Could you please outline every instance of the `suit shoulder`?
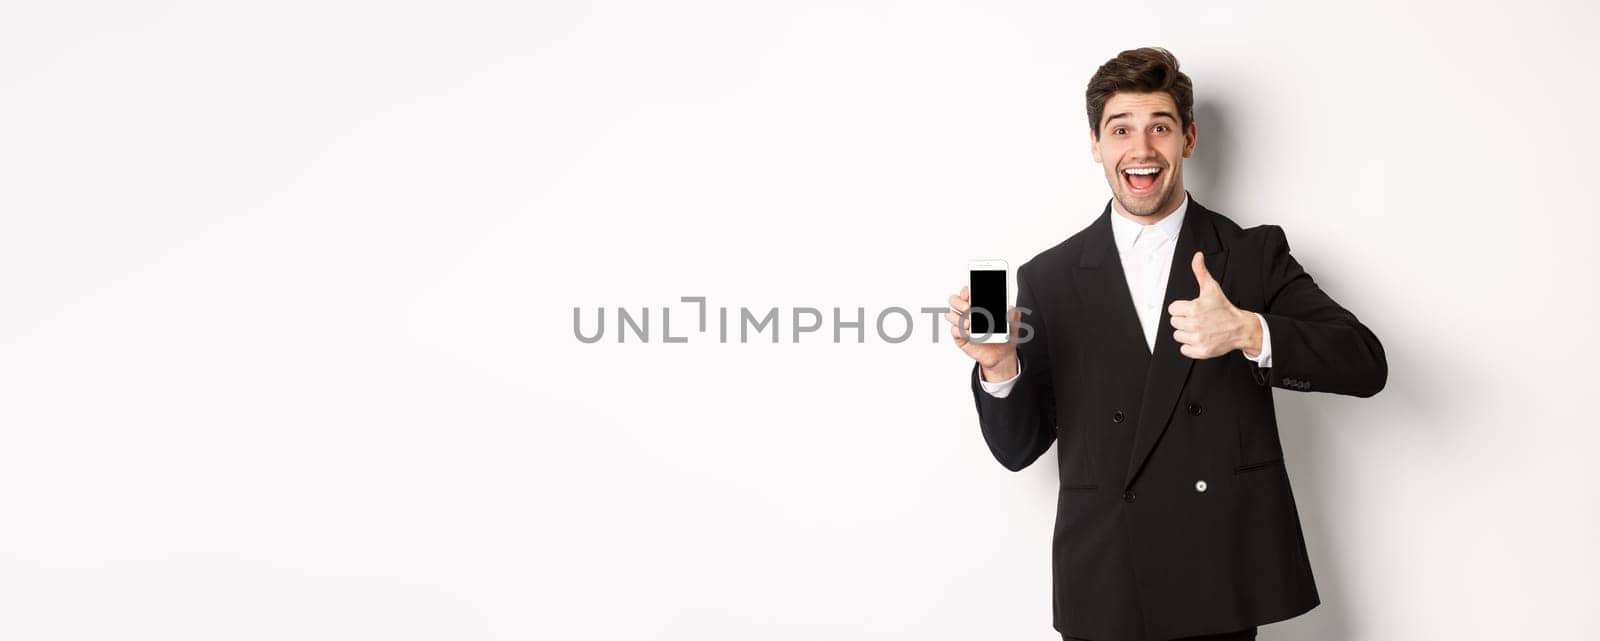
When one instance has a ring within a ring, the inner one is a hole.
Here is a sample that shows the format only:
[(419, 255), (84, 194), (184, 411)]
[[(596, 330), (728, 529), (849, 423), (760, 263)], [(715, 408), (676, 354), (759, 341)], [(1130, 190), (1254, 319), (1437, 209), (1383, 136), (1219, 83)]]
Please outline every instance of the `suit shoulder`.
[(1240, 230), (1238, 237), (1244, 241), (1245, 246), (1260, 248), (1263, 253), (1270, 254), (1277, 252), (1287, 251), (1288, 244), (1285, 233), (1281, 226), (1270, 224), (1261, 224), (1256, 226)]
[(1259, 248), (1269, 250), (1278, 245), (1286, 244), (1284, 232), (1281, 226), (1270, 224), (1260, 224), (1247, 228), (1242, 227), (1226, 216), (1217, 212), (1211, 212), (1217, 233), (1227, 244), (1250, 248)]
[(1087, 234), (1092, 223), (1067, 238), (1042, 251), (1023, 264), (1018, 270), (1026, 269), (1030, 271), (1041, 270), (1049, 272), (1060, 273), (1062, 269), (1075, 263), (1081, 255)]

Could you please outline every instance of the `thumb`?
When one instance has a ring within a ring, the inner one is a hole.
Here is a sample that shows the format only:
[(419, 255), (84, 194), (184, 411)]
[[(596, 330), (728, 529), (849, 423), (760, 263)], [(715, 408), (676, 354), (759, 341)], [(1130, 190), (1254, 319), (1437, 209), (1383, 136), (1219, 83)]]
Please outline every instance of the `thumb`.
[(1204, 254), (1197, 251), (1194, 255), (1192, 261), (1192, 268), (1199, 286), (1200, 293), (1203, 294), (1210, 290), (1220, 290), (1220, 286), (1216, 282), (1209, 273), (1204, 261)]

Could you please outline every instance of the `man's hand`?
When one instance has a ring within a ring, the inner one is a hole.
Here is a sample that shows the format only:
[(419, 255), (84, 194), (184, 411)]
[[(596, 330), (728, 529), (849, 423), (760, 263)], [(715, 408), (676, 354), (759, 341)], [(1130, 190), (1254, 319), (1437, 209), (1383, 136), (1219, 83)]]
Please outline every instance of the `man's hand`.
[(1007, 306), (1011, 321), (1009, 325), (1011, 340), (1004, 343), (976, 343), (966, 340), (971, 328), (970, 315), (964, 316), (970, 306), (969, 288), (963, 287), (961, 291), (949, 298), (949, 308), (943, 317), (951, 325), (950, 332), (958, 348), (979, 363), (982, 379), (991, 382), (999, 382), (1017, 376), (1019, 369), (1016, 352), (1020, 314), (1014, 306)]
[(1227, 299), (1220, 286), (1210, 275), (1205, 265), (1203, 252), (1196, 252), (1192, 259), (1192, 268), (1199, 286), (1197, 299), (1173, 301), (1168, 310), (1175, 330), (1173, 335), (1183, 355), (1197, 360), (1217, 357), (1239, 348), (1249, 354), (1259, 354), (1262, 340), (1259, 321), (1254, 314), (1238, 309)]

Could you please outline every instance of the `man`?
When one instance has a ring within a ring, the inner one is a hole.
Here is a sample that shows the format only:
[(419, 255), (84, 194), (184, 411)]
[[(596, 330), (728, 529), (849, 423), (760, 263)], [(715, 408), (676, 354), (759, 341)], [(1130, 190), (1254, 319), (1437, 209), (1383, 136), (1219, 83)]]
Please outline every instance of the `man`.
[(958, 346), (975, 360), (971, 383), (984, 439), (994, 456), (1009, 470), (1022, 470), (1057, 442), (1060, 482), (1052, 548), (1054, 626), (1067, 640), (1134, 641), (1253, 639), (1259, 625), (1301, 615), (1319, 603), (1284, 462), (1272, 402), (1272, 387), (1368, 397), (1383, 389), (1388, 371), (1381, 343), (1371, 331), (1324, 293), (1291, 255), (1283, 230), (1270, 224), (1247, 229), (1193, 201), (1183, 186), (1183, 164), (1197, 142), (1192, 83), (1166, 50), (1149, 48), (1123, 52), (1097, 69), (1087, 90), (1091, 153), (1102, 164), (1114, 197), (1094, 223), (1019, 267), (1015, 319), (1028, 321), (1031, 337), (1014, 332), (1012, 343), (983, 344), (966, 341), (968, 291), (952, 296), (947, 317)]

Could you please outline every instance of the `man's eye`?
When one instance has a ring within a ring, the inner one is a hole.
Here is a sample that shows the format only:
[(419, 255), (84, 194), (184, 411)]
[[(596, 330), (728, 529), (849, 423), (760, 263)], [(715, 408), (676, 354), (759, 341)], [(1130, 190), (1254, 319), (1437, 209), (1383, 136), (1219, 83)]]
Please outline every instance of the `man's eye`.
[(1126, 133), (1126, 130), (1123, 128), (1118, 128), (1114, 129), (1113, 133), (1117, 135), (1122, 135)]
[(1154, 128), (1157, 132), (1161, 132), (1163, 133), (1167, 131), (1167, 127), (1164, 125), (1158, 125)]

